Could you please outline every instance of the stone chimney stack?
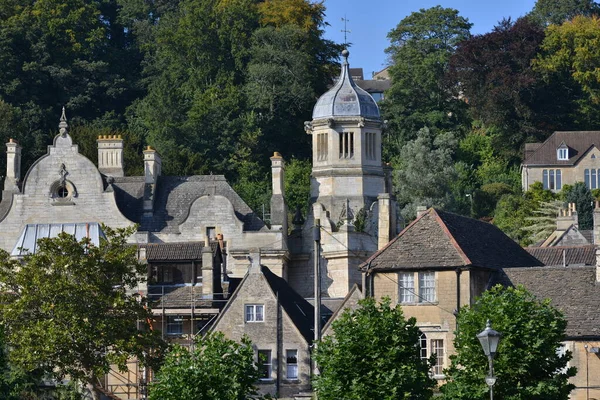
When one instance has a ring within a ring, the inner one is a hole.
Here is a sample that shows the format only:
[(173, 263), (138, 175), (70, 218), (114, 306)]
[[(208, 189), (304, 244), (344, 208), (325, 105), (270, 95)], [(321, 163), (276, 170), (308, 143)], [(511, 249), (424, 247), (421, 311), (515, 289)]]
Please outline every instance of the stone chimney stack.
[(427, 212), (427, 207), (425, 206), (417, 206), (416, 211), (417, 218), (421, 217), (421, 216)]
[(253, 248), (252, 250), (251, 248), (249, 253), (248, 258), (251, 264), (249, 269), (249, 273), (253, 274), (256, 273), (261, 273), (261, 260), (260, 249), (258, 248)]
[(202, 250), (202, 266), (201, 270), (202, 274), (202, 297), (205, 299), (212, 299), (214, 295), (214, 276), (213, 255), (212, 250), (208, 242)]
[(383, 193), (378, 195), (378, 249), (380, 249), (386, 245), (391, 239), (392, 230), (391, 219), (391, 197), (389, 193)]
[(273, 156), (270, 158), (272, 166), (272, 195), (270, 203), (271, 221), (271, 230), (280, 230), (287, 233), (287, 207), (285, 203), (284, 181), (285, 163), (280, 153), (275, 152)]
[(575, 203), (568, 203), (568, 209), (559, 209), (559, 214), (557, 218), (557, 230), (566, 230), (572, 225), (578, 226), (578, 220)]
[(123, 140), (121, 135), (100, 135), (97, 140), (98, 150), (98, 168), (101, 173), (108, 176), (119, 177), (124, 177), (123, 148)]
[(595, 204), (593, 212), (593, 244), (598, 245), (600, 244), (600, 203), (599, 201), (595, 201), (594, 205)]
[(161, 173), (161, 158), (158, 152), (149, 145), (146, 150), (143, 151), (144, 159), (145, 179), (145, 183), (156, 184), (159, 177)]
[(7, 167), (5, 181), (4, 186), (4, 190), (7, 191), (18, 192), (21, 172), (21, 147), (14, 139), (9, 139), (9, 143), (6, 143), (7, 151)]

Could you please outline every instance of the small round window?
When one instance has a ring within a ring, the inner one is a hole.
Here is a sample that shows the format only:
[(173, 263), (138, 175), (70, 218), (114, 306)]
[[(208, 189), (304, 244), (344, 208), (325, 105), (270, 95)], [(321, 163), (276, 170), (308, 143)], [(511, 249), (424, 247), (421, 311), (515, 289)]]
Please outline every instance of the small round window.
[(57, 189), (56, 196), (63, 199), (68, 197), (69, 195), (69, 191), (67, 187), (66, 186), (62, 186)]

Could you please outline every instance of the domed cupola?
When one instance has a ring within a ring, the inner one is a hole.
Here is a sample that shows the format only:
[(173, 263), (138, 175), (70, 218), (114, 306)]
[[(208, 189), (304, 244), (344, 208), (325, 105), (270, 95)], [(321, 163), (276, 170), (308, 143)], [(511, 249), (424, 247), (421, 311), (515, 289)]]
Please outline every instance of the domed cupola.
[(312, 116), (313, 120), (325, 118), (342, 117), (361, 117), (369, 119), (380, 119), (379, 109), (374, 99), (369, 93), (357, 86), (350, 75), (348, 59), (349, 54), (348, 50), (343, 50), (342, 55), (344, 59), (340, 76), (337, 82), (331, 89), (321, 96), (314, 107)]

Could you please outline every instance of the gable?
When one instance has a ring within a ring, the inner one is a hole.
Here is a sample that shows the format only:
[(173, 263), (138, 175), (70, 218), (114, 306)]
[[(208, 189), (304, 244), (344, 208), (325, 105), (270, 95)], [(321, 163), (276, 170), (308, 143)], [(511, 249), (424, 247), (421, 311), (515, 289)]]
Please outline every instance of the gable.
[[(523, 161), (523, 165), (531, 166), (536, 165), (575, 165), (594, 144), (600, 146), (600, 131), (556, 131), (547, 140), (540, 145), (536, 146), (529, 144), (525, 146), (525, 158)], [(557, 149), (564, 143), (569, 149), (569, 158), (566, 160), (557, 160)]]

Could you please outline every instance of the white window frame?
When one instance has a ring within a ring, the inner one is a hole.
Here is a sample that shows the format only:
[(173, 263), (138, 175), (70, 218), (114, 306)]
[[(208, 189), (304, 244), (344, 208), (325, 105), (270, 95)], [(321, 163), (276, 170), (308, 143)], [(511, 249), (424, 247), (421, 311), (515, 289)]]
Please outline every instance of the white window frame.
[(432, 372), (434, 376), (443, 376), (444, 360), (445, 353), (444, 344), (444, 339), (431, 339), (430, 344), (430, 350), (432, 355), (435, 354), (436, 356), (436, 364), (432, 368)]
[(431, 271), (424, 272), (418, 272), (419, 292), (419, 302), (424, 303), (435, 303), (437, 300), (436, 285), (436, 281), (435, 272)]
[[(298, 380), (298, 349), (286, 349), (286, 379), (291, 380)], [(295, 362), (290, 362), (290, 359), (295, 359)]]
[(568, 148), (566, 147), (559, 147), (557, 150), (557, 159), (560, 160), (568, 160)]
[[(266, 373), (267, 371), (266, 377), (262, 376), (259, 379), (262, 381), (268, 381), (272, 380), (272, 351), (265, 349), (259, 349), (257, 352), (257, 358), (259, 369), (259, 373), (262, 373), (262, 368), (266, 368)], [(262, 354), (265, 356), (263, 360)]]
[(399, 301), (401, 304), (414, 303), (416, 302), (416, 292), (414, 278), (414, 272), (400, 272), (399, 275)]
[(183, 322), (184, 318), (183, 315), (175, 315), (171, 316), (167, 316), (167, 335), (182, 335), (183, 333)]
[(248, 323), (264, 322), (264, 316), (265, 318), (264, 309), (264, 304), (245, 304), (244, 311), (245, 318), (245, 322)]

